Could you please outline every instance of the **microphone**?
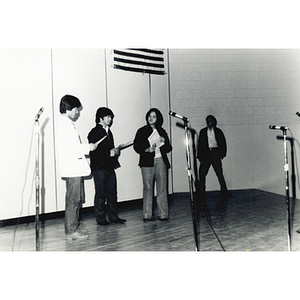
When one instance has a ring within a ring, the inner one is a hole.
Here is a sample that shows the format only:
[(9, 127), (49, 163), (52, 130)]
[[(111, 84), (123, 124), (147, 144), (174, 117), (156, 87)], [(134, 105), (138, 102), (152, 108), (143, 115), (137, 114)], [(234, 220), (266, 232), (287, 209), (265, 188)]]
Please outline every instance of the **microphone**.
[(189, 122), (189, 119), (188, 118), (177, 114), (177, 113), (170, 111), (169, 114), (170, 115), (174, 117), (178, 118), (186, 122)]
[(38, 120), (40, 116), (44, 110), (43, 106), (41, 109), (40, 107), (40, 109), (35, 117), (35, 121), (39, 121)]
[(281, 126), (271, 125), (270, 124), (269, 129), (278, 130), (286, 130), (290, 128), (283, 126)]

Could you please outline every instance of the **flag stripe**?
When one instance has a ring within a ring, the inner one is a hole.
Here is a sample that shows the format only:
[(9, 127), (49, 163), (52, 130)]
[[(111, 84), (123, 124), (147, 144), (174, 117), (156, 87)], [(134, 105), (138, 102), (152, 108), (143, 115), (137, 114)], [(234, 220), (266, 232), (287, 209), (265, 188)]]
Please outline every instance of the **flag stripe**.
[(126, 63), (136, 65), (154, 67), (160, 68), (164, 68), (164, 65), (162, 64), (158, 64), (145, 62), (132, 60), (128, 60), (120, 58), (117, 58), (117, 56), (114, 60), (121, 63)]
[(139, 68), (129, 67), (117, 65), (113, 66), (117, 69), (120, 69), (126, 71), (138, 72), (152, 74), (160, 75), (164, 75), (165, 73), (164, 71), (160, 71), (144, 69)]
[(157, 54), (162, 55), (164, 52), (161, 50), (150, 49), (138, 48), (129, 48), (129, 50), (136, 50), (147, 53)]
[(113, 56), (114, 64), (114, 68), (127, 71), (140, 72), (144, 73), (164, 75), (165, 74), (164, 67), (164, 56), (163, 58), (164, 51), (155, 49), (137, 49), (130, 48), (128, 49), (113, 49), (114, 58)]
[[(163, 57), (157, 56), (152, 56), (141, 54), (140, 55), (137, 51), (143, 52), (142, 50), (136, 49), (129, 49), (130, 51), (134, 51), (136, 52), (122, 51), (118, 50), (114, 50), (114, 54), (117, 55), (128, 57), (131, 57), (141, 59), (145, 59), (157, 61), (163, 61)], [(163, 53), (163, 52), (159, 54), (162, 55)], [(152, 53), (155, 54), (157, 53)]]

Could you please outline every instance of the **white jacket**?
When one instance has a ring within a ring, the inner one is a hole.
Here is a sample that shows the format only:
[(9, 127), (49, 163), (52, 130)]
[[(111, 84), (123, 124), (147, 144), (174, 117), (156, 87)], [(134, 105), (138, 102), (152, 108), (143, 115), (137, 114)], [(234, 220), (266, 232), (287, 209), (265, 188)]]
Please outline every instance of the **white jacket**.
[(90, 149), (88, 144), (82, 144), (78, 133), (71, 119), (61, 114), (57, 127), (57, 138), (58, 160), (59, 171), (61, 177), (79, 177), (86, 176), (90, 175), (91, 171), (90, 167), (86, 158), (84, 154), (89, 154)]

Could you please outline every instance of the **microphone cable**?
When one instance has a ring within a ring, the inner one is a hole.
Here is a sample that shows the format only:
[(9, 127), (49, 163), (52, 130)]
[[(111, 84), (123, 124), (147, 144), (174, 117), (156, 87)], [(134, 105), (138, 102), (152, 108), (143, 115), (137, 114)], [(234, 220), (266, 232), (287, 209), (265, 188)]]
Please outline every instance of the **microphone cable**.
[[(207, 208), (206, 201), (205, 199), (204, 208), (205, 217), (210, 228), (213, 233), (218, 241), (223, 251), (226, 251), (221, 242), (213, 227), (212, 221), (209, 212)], [(194, 149), (196, 153), (194, 153), (194, 159), (197, 159), (197, 150), (196, 148)], [(196, 187), (196, 183), (193, 177), (194, 176), (191, 176), (194, 187)], [(198, 136), (196, 132), (197, 141), (199, 137)], [(193, 143), (195, 142), (193, 138)], [(200, 217), (199, 219), (199, 224), (200, 222)], [(199, 244), (201, 243), (199, 239)], [(191, 131), (191, 127), (189, 130)], [(199, 205), (200, 207), (200, 202)]]
[[(209, 226), (211, 230), (215, 236), (221, 247), (223, 251), (226, 251), (222, 244), (222, 242), (220, 240), (213, 227), (213, 224), (211, 219), (210, 214), (207, 208), (206, 200), (205, 199), (204, 209), (205, 217)], [(200, 223), (200, 220), (199, 221)]]

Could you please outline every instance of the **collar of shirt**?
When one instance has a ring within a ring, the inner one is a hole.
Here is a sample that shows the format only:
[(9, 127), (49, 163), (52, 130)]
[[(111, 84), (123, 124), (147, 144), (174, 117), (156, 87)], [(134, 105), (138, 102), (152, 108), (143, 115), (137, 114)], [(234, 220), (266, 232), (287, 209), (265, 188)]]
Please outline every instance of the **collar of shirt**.
[(217, 143), (214, 130), (213, 128), (211, 129), (208, 128), (207, 130), (208, 142), (208, 147), (211, 148), (216, 148), (218, 146)]
[(109, 126), (104, 127), (102, 124), (98, 123), (98, 125), (102, 127), (106, 132), (108, 135), (109, 130)]

